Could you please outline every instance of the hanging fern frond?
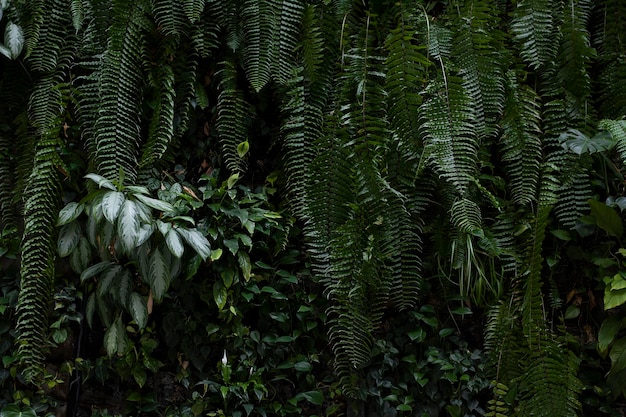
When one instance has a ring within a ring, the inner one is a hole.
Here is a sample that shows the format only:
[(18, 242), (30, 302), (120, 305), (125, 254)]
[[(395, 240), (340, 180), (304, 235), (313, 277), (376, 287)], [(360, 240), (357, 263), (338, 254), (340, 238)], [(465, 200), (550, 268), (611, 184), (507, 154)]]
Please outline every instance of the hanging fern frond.
[(423, 136), (427, 154), (435, 171), (443, 178), (450, 182), (456, 191), (461, 195), (465, 194), (470, 183), (477, 173), (477, 167), (476, 163), (479, 144), (477, 133), (473, 126), (475, 118), (475, 112), (470, 99), (463, 85), (463, 81), (456, 77), (447, 76), (436, 80), (430, 83), (425, 92), (427, 98), (420, 109), (421, 132)]
[[(152, 12), (156, 25), (158, 31), (166, 37), (171, 37), (178, 38), (182, 37), (189, 28), (189, 20), (192, 20), (186, 12), (189, 7), (192, 7), (191, 14), (195, 16), (194, 8), (196, 1), (185, 1), (182, 8), (180, 2), (175, 0), (153, 0)], [(200, 2), (200, 13), (202, 10), (204, 2)]]
[(258, 92), (271, 80), (272, 74), (272, 64), (275, 58), (278, 26), (277, 23), (277, 15), (278, 11), (274, 0), (246, 0), (243, 4), (243, 8), (241, 17), (243, 20), (243, 29), (245, 45), (243, 52), (244, 67), (249, 81), (253, 88)]
[[(51, 126), (48, 136), (40, 139), (36, 147), (33, 169), (24, 190), (24, 229), (21, 250), (21, 287), (17, 311), (18, 347), (18, 356), (25, 367), (25, 377), (31, 381), (42, 374), (47, 346), (47, 335), (48, 329), (47, 316), (54, 280), (54, 260), (56, 252), (55, 237), (57, 215), (60, 203), (61, 187), (60, 169), (62, 165), (57, 150), (60, 141), (56, 138), (57, 131)], [(60, 130), (60, 124), (55, 127)]]
[(502, 161), (505, 165), (507, 174), (510, 179), (509, 183), (512, 201), (518, 204), (527, 205), (536, 200), (537, 196), (539, 179), (539, 168), (543, 157), (540, 136), (540, 111), (537, 94), (529, 87), (518, 83), (516, 75), (510, 71), (507, 78), (507, 94), (506, 105), (502, 122), (502, 131), (501, 144), (503, 151)]
[(604, 130), (610, 133), (616, 145), (616, 148), (622, 160), (622, 161), (626, 162), (626, 120), (613, 120), (603, 119), (598, 124), (598, 130)]
[[(62, 51), (65, 49), (67, 35), (67, 27), (72, 25), (71, 16), (67, 1), (63, 0), (47, 0), (41, 6), (43, 11), (37, 33), (32, 35), (31, 41), (27, 41), (27, 63), (32, 70), (36, 72), (48, 73), (55, 70)], [(72, 38), (70, 43), (75, 43), (76, 39)]]
[(520, 47), (520, 55), (525, 62), (533, 69), (541, 68), (553, 60), (556, 54), (559, 40), (555, 16), (558, 12), (560, 3), (552, 0), (520, 0), (513, 11), (513, 17), (510, 29), (516, 42)]
[(147, 0), (136, 1), (129, 7), (128, 3), (122, 0), (114, 0), (111, 11), (113, 18), (107, 49), (102, 58), (99, 91), (100, 106), (93, 133), (95, 134), (93, 159), (99, 174), (107, 178), (117, 178), (122, 169), (128, 181), (133, 183), (136, 177), (138, 148), (140, 141), (140, 123), (138, 111), (142, 99), (144, 75), (142, 69), (144, 50), (144, 37), (150, 26), (150, 22), (146, 15), (149, 11)]
[(294, 75), (295, 69), (297, 66), (296, 59), (299, 42), (301, 26), (305, 9), (305, 3), (301, 0), (278, 0), (276, 16), (278, 30), (276, 44), (276, 51), (273, 57), (274, 62), (272, 68), (273, 77), (279, 84), (283, 84), (289, 81)]
[(233, 172), (244, 172), (246, 167), (247, 161), (238, 155), (237, 148), (239, 144), (248, 140), (249, 106), (245, 101), (241, 90), (239, 89), (237, 81), (237, 70), (233, 62), (229, 60), (225, 60), (222, 64), (218, 74), (220, 78), (219, 85), (220, 92), (218, 97), (217, 108), (217, 128), (218, 136), (226, 164), (227, 168)]

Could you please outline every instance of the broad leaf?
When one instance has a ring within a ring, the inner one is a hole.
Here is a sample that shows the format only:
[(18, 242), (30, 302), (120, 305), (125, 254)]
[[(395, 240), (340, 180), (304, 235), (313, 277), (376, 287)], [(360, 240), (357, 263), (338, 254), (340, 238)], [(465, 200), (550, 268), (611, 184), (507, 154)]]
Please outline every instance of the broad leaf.
[(172, 254), (178, 258), (181, 258), (184, 252), (183, 242), (180, 235), (177, 232), (175, 228), (171, 228), (165, 236), (165, 241), (168, 247)]
[(614, 340), (621, 328), (622, 320), (614, 316), (610, 316), (605, 319), (602, 323), (598, 335), (598, 343), (604, 347), (608, 347)]
[(247, 253), (243, 252), (239, 252), (237, 255), (238, 259), (238, 262), (242, 272), (245, 281), (249, 281), (249, 280), (251, 276), (251, 264), (250, 259)]
[(117, 223), (117, 233), (122, 245), (122, 249), (127, 253), (130, 253), (137, 245), (140, 227), (139, 214), (135, 202), (128, 199), (123, 204)]
[(184, 240), (205, 260), (210, 256), (211, 250), (209, 241), (196, 229), (188, 229), (180, 226), (177, 230)]
[(85, 237), (81, 237), (80, 241), (76, 247), (72, 252), (69, 258), (70, 266), (74, 272), (80, 274), (90, 265), (91, 259), (92, 251), (88, 241)]
[(582, 155), (584, 153), (590, 153), (588, 154), (610, 150), (615, 144), (610, 135), (607, 131), (590, 138), (581, 132), (575, 129), (570, 129), (565, 133), (561, 134), (559, 138), (562, 142), (562, 148), (570, 150), (578, 155)]
[(132, 274), (128, 269), (124, 269), (120, 274), (117, 281), (116, 292), (115, 290), (117, 301), (122, 305), (127, 305), (130, 301), (131, 294), (133, 289), (133, 285)]
[(136, 247), (140, 246), (146, 242), (152, 235), (153, 234), (155, 229), (153, 225), (149, 224), (143, 224), (139, 230), (137, 236)]
[(115, 284), (122, 272), (123, 268), (121, 265), (115, 265), (102, 273), (98, 282), (98, 286), (97, 291), (100, 296), (104, 296), (110, 293), (113, 286)]
[(225, 307), (227, 300), (228, 290), (219, 281), (214, 284), (213, 289), (213, 294), (214, 300), (217, 306), (220, 311)]
[(147, 323), (148, 317), (148, 312), (146, 303), (144, 299), (139, 293), (133, 292), (130, 297), (130, 301), (128, 305), (128, 309), (134, 321), (136, 322), (140, 329), (144, 328)]
[(57, 226), (62, 226), (66, 224), (70, 223), (76, 219), (82, 213), (84, 209), (84, 205), (74, 202), (70, 202), (60, 211), (57, 222)]
[(0, 417), (37, 417), (36, 413), (31, 407), (27, 406), (21, 408), (13, 404), (5, 405), (0, 412)]
[(115, 354), (123, 354), (127, 349), (128, 345), (126, 337), (125, 329), (120, 316), (118, 316), (113, 323), (106, 332), (104, 336), (104, 345), (108, 355), (111, 356)]
[(117, 191), (117, 189), (110, 180), (109, 180), (104, 177), (94, 173), (86, 174), (84, 178), (90, 179), (96, 183), (100, 188), (106, 188), (110, 190)]
[(109, 222), (114, 223), (118, 216), (123, 204), (125, 200), (124, 194), (122, 192), (114, 191), (110, 191), (105, 193), (103, 197), (101, 202), (102, 206), (103, 215)]
[(22, 51), (24, 44), (24, 34), (22, 28), (18, 25), (14, 24), (13, 22), (9, 22), (6, 27), (5, 30), (4, 44), (8, 49), (11, 53), (11, 59), (15, 59), (19, 56)]
[(610, 235), (618, 237), (621, 237), (623, 233), (623, 227), (621, 218), (617, 212), (603, 203), (596, 200), (590, 199), (589, 203), (591, 207), (591, 215), (596, 221), (597, 226), (606, 231)]
[(81, 274), (80, 278), (82, 282), (111, 268), (116, 265), (113, 262), (105, 261), (94, 265), (84, 270)]
[(58, 253), (60, 257), (65, 257), (69, 255), (78, 245), (80, 241), (81, 235), (81, 231), (80, 227), (77, 222), (72, 222), (61, 227), (58, 238), (57, 243), (57, 247)]
[(240, 158), (242, 158), (248, 153), (249, 149), (249, 143), (246, 139), (246, 141), (240, 143), (237, 147), (237, 153)]
[(611, 373), (616, 373), (626, 369), (626, 338), (621, 338), (614, 342), (613, 346), (611, 348), (609, 355), (611, 359)]
[(134, 194), (135, 198), (146, 205), (154, 209), (164, 212), (173, 212), (174, 208), (171, 204), (161, 200), (156, 199), (146, 196), (142, 194)]
[(161, 301), (169, 285), (169, 270), (161, 252), (156, 248), (150, 256), (149, 271), (149, 275), (147, 278), (149, 285), (153, 293), (154, 299), (157, 301)]

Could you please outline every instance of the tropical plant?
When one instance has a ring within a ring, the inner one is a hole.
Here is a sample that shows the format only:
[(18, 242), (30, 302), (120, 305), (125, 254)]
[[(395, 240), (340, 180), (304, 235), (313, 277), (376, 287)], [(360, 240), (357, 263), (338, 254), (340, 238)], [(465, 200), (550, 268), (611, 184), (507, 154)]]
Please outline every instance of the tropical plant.
[[(486, 345), (494, 380), (490, 415), (573, 415), (580, 411), (579, 359), (575, 345), (559, 320), (564, 294), (549, 289), (552, 283), (545, 257), (554, 257), (551, 231), (578, 231), (580, 218), (594, 210), (595, 153), (607, 159), (604, 183), (621, 177), (626, 150), (625, 50), (620, 36), (626, 29), (626, 7), (621, 0), (312, 1), (298, 0), (136, 0), (7, 0), (0, 2), (0, 29), (6, 34), (2, 46), (0, 134), (0, 205), (3, 231), (19, 230), (21, 283), (17, 315), (19, 357), (28, 381), (41, 376), (46, 357), (49, 307), (61, 258), (68, 256), (73, 273), (87, 286), (86, 315), (92, 322), (96, 312), (105, 328), (107, 353), (123, 355), (129, 346), (124, 321), (129, 318), (142, 330), (147, 325), (152, 302), (168, 301), (168, 289), (188, 261), (187, 277), (196, 276), (203, 262), (217, 262), (220, 280), (206, 279), (220, 315), (238, 316), (232, 288), (252, 282), (253, 231), (289, 234), (271, 225), (271, 212), (240, 208), (258, 198), (238, 185), (278, 189), (272, 198), (284, 205), (299, 228), (314, 281), (322, 284), (329, 302), (326, 315), (335, 373), (356, 414), (364, 412), (363, 380), (380, 345), (379, 333), (388, 314), (418, 311), (433, 297), (451, 310), (461, 307), (487, 310)], [(222, 366), (222, 381), (205, 384), (208, 388), (242, 399), (250, 392), (227, 381), (229, 358)], [(234, 234), (212, 222), (235, 216), (244, 229)], [(215, 203), (203, 204), (215, 195), (232, 200), (234, 206), (224, 211)], [(319, 396), (308, 393), (293, 401), (304, 399), (317, 406)]]

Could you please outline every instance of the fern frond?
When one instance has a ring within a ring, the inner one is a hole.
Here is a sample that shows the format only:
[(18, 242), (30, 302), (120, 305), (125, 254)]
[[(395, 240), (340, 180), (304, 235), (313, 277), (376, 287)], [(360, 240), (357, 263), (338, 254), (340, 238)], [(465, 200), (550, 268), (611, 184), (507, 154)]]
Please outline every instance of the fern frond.
[(293, 77), (297, 65), (296, 59), (300, 36), (300, 27), (304, 16), (305, 6), (303, 0), (278, 0), (276, 18), (278, 30), (276, 44), (276, 52), (273, 57), (273, 65), (272, 69), (273, 77), (279, 84), (283, 84), (289, 81)]
[(241, 18), (243, 19), (243, 29), (245, 45), (243, 51), (244, 68), (248, 77), (248, 79), (253, 88), (258, 92), (267, 84), (270, 82), (272, 75), (272, 64), (275, 58), (277, 37), (277, 8), (275, 4), (275, 0), (245, 0), (243, 4), (243, 9)]
[(432, 82), (424, 93), (428, 97), (420, 108), (421, 131), (429, 158), (435, 171), (443, 178), (450, 182), (460, 195), (464, 195), (470, 183), (477, 173), (477, 167), (476, 163), (479, 144), (479, 140), (473, 125), (475, 114), (471, 101), (460, 79), (448, 76), (444, 79), (440, 78)]
[(51, 72), (55, 70), (59, 59), (62, 52), (65, 48), (67, 35), (67, 28), (72, 25), (71, 14), (67, 1), (63, 0), (47, 0), (41, 5), (43, 13), (40, 19), (36, 34), (32, 32), (30, 41), (27, 41), (27, 62), (29, 66), (33, 71), (45, 73)]
[[(197, 1), (184, 1), (181, 8), (181, 2), (174, 0), (153, 0), (152, 8), (152, 12), (158, 31), (166, 37), (182, 38), (189, 29), (189, 20), (191, 19), (186, 12), (188, 8), (192, 8), (191, 13), (195, 17), (194, 9), (196, 6)], [(200, 2), (200, 10), (201, 12), (205, 2)]]
[(237, 84), (237, 70), (233, 62), (228, 59), (221, 63), (221, 68), (218, 74), (220, 78), (219, 87), (220, 91), (217, 104), (217, 128), (218, 136), (226, 164), (227, 168), (233, 172), (245, 172), (246, 160), (240, 157), (237, 153), (237, 146), (248, 139), (249, 110), (242, 93)]
[(518, 84), (515, 74), (509, 72), (507, 83), (507, 94), (506, 105), (502, 125), (501, 145), (503, 150), (502, 160), (505, 165), (507, 174), (510, 178), (510, 185), (512, 201), (518, 204), (527, 205), (536, 200), (537, 196), (540, 171), (539, 167), (542, 160), (542, 152), (540, 136), (540, 116), (538, 98), (534, 91), (528, 86)]
[(558, 75), (559, 80), (567, 92), (578, 101), (588, 99), (591, 92), (591, 78), (589, 72), (592, 60), (595, 56), (595, 51), (590, 45), (590, 36), (587, 27), (591, 11), (592, 4), (591, 0), (569, 0), (563, 9), (563, 22), (560, 28), (561, 32), (561, 43), (557, 57)]
[(121, 169), (130, 183), (135, 181), (136, 176), (138, 147), (140, 142), (140, 124), (138, 108), (142, 100), (144, 77), (142, 69), (144, 50), (143, 38), (151, 25), (147, 16), (149, 10), (147, 0), (134, 1), (130, 6), (124, 0), (114, 0), (111, 11), (113, 18), (107, 49), (103, 56), (99, 89), (100, 108), (95, 124), (94, 154), (92, 156), (99, 174), (107, 178), (117, 178)]
[(26, 366), (25, 375), (31, 381), (36, 377), (41, 375), (47, 347), (47, 316), (54, 280), (54, 261), (56, 250), (55, 228), (57, 215), (60, 203), (61, 189), (60, 167), (62, 166), (57, 149), (60, 141), (54, 136), (58, 133), (51, 129), (48, 137), (41, 138), (36, 146), (34, 165), (24, 192), (24, 229), (21, 249), (21, 287), (17, 311), (18, 347), (18, 355), (22, 363)]
[(517, 4), (513, 12), (513, 17), (510, 29), (516, 42), (520, 45), (520, 54), (522, 58), (531, 68), (536, 69), (541, 68), (554, 59), (557, 51), (559, 39), (558, 35), (557, 26), (555, 23), (555, 15), (559, 9), (559, 3), (552, 0), (521, 0)]
[(613, 120), (603, 119), (598, 124), (598, 129), (608, 131), (611, 135), (616, 144), (616, 148), (622, 160), (622, 161), (626, 162), (626, 120)]

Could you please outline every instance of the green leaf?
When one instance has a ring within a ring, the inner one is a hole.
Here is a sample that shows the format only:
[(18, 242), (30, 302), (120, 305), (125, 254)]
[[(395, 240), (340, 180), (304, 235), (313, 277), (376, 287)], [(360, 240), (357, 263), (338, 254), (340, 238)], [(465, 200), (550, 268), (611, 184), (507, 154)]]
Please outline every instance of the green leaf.
[(567, 309), (564, 316), (565, 319), (572, 319), (578, 317), (580, 314), (580, 307), (574, 305), (570, 305)]
[(124, 268), (119, 277), (117, 286), (115, 291), (111, 291), (116, 297), (118, 303), (126, 307), (130, 301), (130, 297), (133, 289), (133, 281), (131, 273), (128, 269)]
[(110, 180), (106, 179), (106, 178), (94, 173), (86, 174), (84, 178), (90, 179), (96, 183), (100, 188), (106, 188), (110, 190), (117, 191), (117, 189)]
[(618, 333), (621, 329), (622, 325), (622, 319), (618, 318), (614, 316), (608, 316), (602, 323), (598, 335), (598, 343), (604, 347), (608, 347), (614, 340)]
[(596, 221), (597, 226), (606, 231), (610, 235), (617, 237), (621, 237), (623, 233), (623, 227), (621, 219), (619, 215), (616, 211), (605, 204), (596, 200), (590, 199), (589, 203), (591, 207), (591, 215)]
[(146, 196), (142, 194), (134, 194), (135, 198), (151, 208), (158, 210), (162, 212), (173, 212), (174, 208), (171, 204), (161, 200), (156, 199)]
[(614, 342), (611, 348), (609, 355), (612, 363), (610, 373), (617, 373), (625, 369), (626, 369), (626, 338), (621, 338)]
[(239, 179), (239, 173), (235, 173), (230, 176), (227, 181), (227, 188), (230, 189), (236, 184)]
[(572, 239), (570, 235), (569, 231), (565, 230), (552, 230), (551, 233), (556, 237), (561, 240), (566, 241), (568, 241)]
[(578, 155), (582, 155), (584, 153), (588, 153), (590, 154), (610, 150), (615, 145), (615, 141), (611, 139), (611, 135), (607, 132), (603, 132), (591, 138), (588, 137), (581, 132), (575, 129), (569, 129), (567, 132), (560, 135), (559, 140), (563, 141), (562, 148), (570, 150)]
[(146, 303), (144, 299), (139, 293), (133, 292), (130, 297), (130, 303), (129, 301), (128, 309), (134, 321), (136, 322), (140, 329), (144, 328), (146, 326), (148, 318), (148, 312)]
[(81, 235), (81, 231), (80, 227), (77, 222), (72, 222), (61, 227), (58, 238), (57, 243), (57, 247), (58, 253), (60, 257), (65, 257), (69, 255), (78, 245), (80, 241)]
[(100, 278), (98, 282), (98, 287), (97, 289), (98, 293), (101, 297), (109, 293), (114, 283), (119, 276), (122, 272), (123, 268), (121, 265), (115, 265), (102, 273)]
[(0, 412), (0, 417), (37, 417), (36, 412), (30, 407), (26, 406), (21, 409), (21, 408), (13, 404), (5, 405)]
[(608, 286), (605, 288), (604, 301), (604, 309), (606, 310), (620, 306), (626, 303), (626, 289), (618, 290), (610, 290)]
[(210, 256), (211, 252), (210, 244), (206, 237), (201, 234), (197, 229), (188, 229), (180, 226), (177, 230), (178, 232), (189, 245), (201, 256), (204, 261)]
[(233, 255), (237, 255), (236, 254), (239, 249), (239, 243), (238, 239), (224, 239), (223, 241), (224, 245), (228, 248)]
[(123, 203), (117, 223), (117, 232), (123, 251), (129, 253), (137, 246), (140, 224), (139, 212), (134, 201), (128, 199)]
[(150, 256), (149, 273), (147, 279), (155, 300), (157, 301), (161, 301), (169, 285), (169, 270), (161, 253), (157, 248)]
[(301, 372), (307, 372), (311, 371), (313, 367), (312, 366), (309, 362), (305, 361), (299, 361), (301, 362), (297, 362), (293, 365), (295, 370)]
[(307, 401), (315, 405), (319, 406), (323, 405), (324, 399), (323, 393), (320, 391), (306, 391), (308, 392), (303, 392), (302, 395)]
[(224, 308), (227, 302), (227, 297), (228, 293), (226, 288), (219, 281), (214, 284), (213, 289), (213, 297), (215, 302), (217, 306), (220, 311)]
[(22, 28), (18, 25), (14, 24), (13, 22), (9, 22), (5, 29), (4, 45), (7, 47), (11, 54), (10, 58), (15, 59), (19, 56), (22, 51), (24, 44), (24, 34)]
[(184, 248), (183, 243), (181, 237), (177, 232), (175, 228), (170, 228), (170, 229), (165, 236), (165, 241), (168, 247), (172, 254), (178, 258), (181, 258), (184, 252)]
[(103, 215), (109, 222), (114, 223), (118, 216), (123, 204), (125, 200), (124, 193), (117, 191), (109, 191), (104, 194), (101, 201)]
[(115, 354), (123, 354), (126, 350), (128, 346), (125, 329), (120, 316), (118, 316), (106, 332), (104, 336), (104, 345), (108, 355), (111, 356)]
[(106, 261), (93, 265), (83, 271), (80, 277), (81, 282), (82, 282), (111, 268), (117, 264), (107, 261)]
[(245, 282), (249, 280), (251, 276), (251, 264), (250, 259), (247, 253), (243, 252), (239, 252), (237, 255), (238, 259), (238, 262), (242, 272)]
[(223, 252), (221, 248), (217, 248), (217, 249), (211, 251), (211, 253), (210, 257), (211, 261), (215, 261), (219, 259), (221, 256)]
[(248, 153), (249, 149), (249, 143), (246, 139), (246, 141), (240, 143), (237, 147), (237, 153), (240, 158), (242, 158)]
[(57, 226), (62, 226), (72, 222), (82, 213), (84, 209), (84, 205), (74, 202), (70, 202), (60, 211), (57, 222)]
[(133, 194), (144, 194), (148, 195), (150, 194), (149, 189), (143, 186), (134, 186), (130, 185), (125, 187), (125, 190)]

